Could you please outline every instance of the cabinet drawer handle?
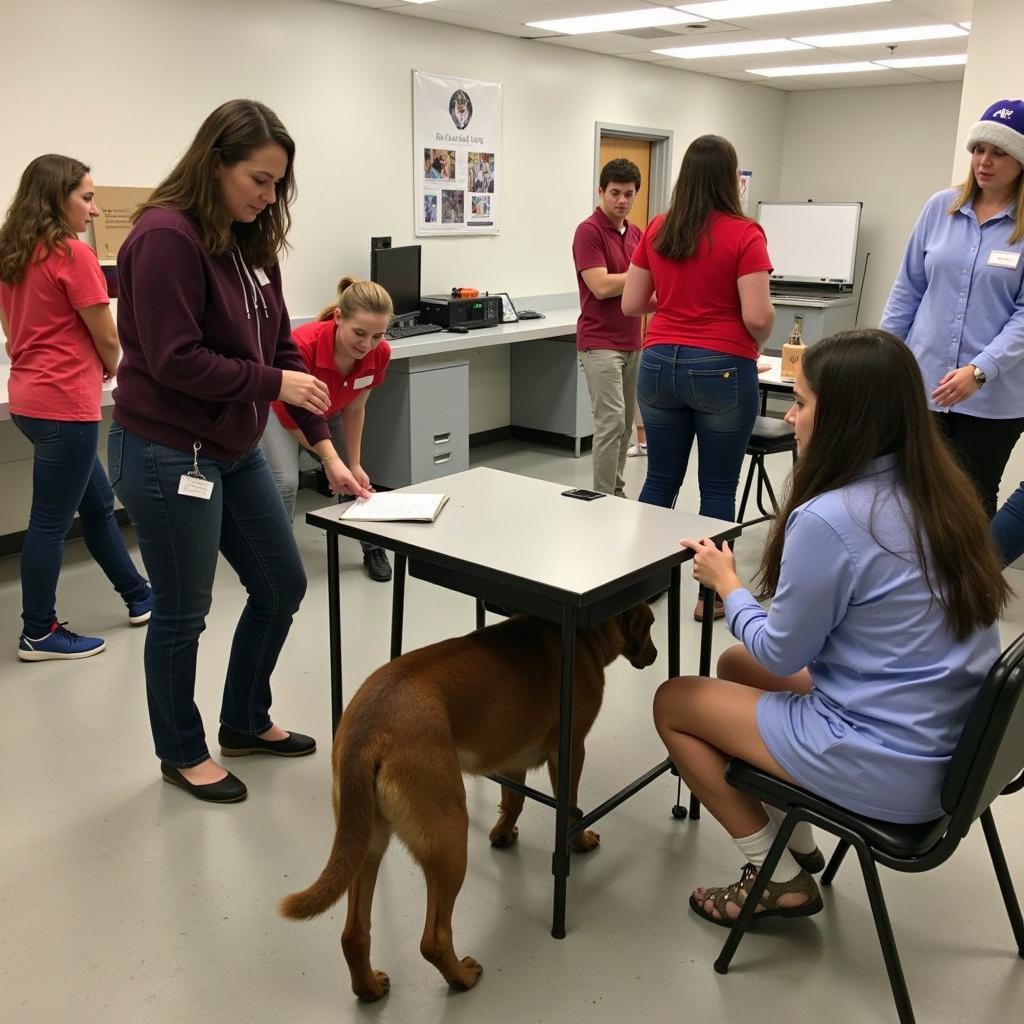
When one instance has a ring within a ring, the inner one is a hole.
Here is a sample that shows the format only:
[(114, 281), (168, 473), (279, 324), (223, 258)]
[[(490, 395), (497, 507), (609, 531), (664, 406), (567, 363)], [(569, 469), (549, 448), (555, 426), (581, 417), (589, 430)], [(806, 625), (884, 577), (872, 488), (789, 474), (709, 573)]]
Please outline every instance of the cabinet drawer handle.
[(435, 465), (440, 465), (450, 461), (452, 457), (452, 452), (441, 454), (434, 455), (433, 461)]
[(446, 432), (439, 434), (433, 434), (433, 444), (438, 445), (445, 444), (451, 439), (451, 432)]

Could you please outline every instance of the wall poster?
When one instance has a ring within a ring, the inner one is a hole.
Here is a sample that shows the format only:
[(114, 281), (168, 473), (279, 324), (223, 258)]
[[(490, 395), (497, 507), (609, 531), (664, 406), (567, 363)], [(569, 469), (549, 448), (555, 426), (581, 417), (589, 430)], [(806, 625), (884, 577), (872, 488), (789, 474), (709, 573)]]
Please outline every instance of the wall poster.
[(504, 172), (501, 149), (502, 127), (502, 83), (413, 71), (413, 127), (415, 194), (415, 235), (499, 235), (500, 193), (498, 183)]

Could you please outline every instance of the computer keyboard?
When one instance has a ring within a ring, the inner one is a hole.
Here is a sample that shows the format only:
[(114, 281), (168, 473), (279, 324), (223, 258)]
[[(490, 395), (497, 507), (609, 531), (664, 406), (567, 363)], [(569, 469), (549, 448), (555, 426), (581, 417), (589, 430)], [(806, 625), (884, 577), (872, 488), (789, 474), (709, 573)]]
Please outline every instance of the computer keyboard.
[(428, 323), (419, 323), (421, 324), (398, 325), (394, 325), (388, 328), (385, 337), (389, 340), (398, 340), (412, 337), (422, 335), (441, 332), (443, 329), (440, 325)]
[(540, 319), (544, 318), (544, 314), (534, 310), (526, 309), (518, 309), (517, 314), (519, 319), (523, 320)]

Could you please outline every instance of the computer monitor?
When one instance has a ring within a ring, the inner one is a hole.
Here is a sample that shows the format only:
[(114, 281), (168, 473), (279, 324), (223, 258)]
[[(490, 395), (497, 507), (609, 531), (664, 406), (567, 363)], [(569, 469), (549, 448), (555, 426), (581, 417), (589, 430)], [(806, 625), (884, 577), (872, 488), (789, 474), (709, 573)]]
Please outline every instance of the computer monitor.
[(380, 284), (391, 296), (396, 317), (419, 312), (420, 302), (421, 245), (411, 245), (400, 247), (371, 249), (370, 279)]

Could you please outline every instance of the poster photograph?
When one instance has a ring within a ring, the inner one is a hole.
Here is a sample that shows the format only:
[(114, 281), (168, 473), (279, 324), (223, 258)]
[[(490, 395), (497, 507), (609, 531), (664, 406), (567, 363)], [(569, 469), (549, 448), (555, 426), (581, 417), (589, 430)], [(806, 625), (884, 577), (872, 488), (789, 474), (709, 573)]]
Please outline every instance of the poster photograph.
[(413, 145), (414, 155), (416, 236), (499, 234), (499, 177), (501, 173), (502, 83), (454, 77), (413, 71)]

